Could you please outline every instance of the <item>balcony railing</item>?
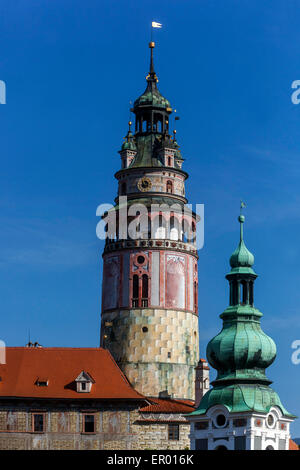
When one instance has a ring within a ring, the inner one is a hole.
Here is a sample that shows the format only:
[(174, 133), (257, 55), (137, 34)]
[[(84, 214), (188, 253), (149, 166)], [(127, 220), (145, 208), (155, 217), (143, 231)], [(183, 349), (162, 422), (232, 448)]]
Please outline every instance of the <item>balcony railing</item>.
[(108, 252), (137, 247), (140, 248), (166, 248), (172, 250), (186, 251), (197, 256), (197, 251), (195, 247), (192, 243), (188, 243), (180, 241), (177, 241), (166, 239), (128, 240), (111, 240), (107, 239), (104, 250), (106, 253)]
[(140, 305), (143, 308), (148, 307), (148, 298), (143, 298), (141, 299), (141, 303), (139, 306), (139, 299), (137, 298), (132, 298), (132, 307), (135, 308), (139, 307)]

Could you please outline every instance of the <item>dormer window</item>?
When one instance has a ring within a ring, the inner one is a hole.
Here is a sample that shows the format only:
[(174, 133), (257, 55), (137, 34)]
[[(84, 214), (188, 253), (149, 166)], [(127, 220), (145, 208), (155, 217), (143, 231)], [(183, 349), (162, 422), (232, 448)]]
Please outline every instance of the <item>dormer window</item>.
[(49, 382), (47, 378), (38, 377), (38, 378), (35, 383), (36, 386), (43, 387), (47, 387)]
[(88, 393), (91, 391), (92, 385), (94, 382), (94, 381), (90, 375), (86, 372), (84, 371), (83, 370), (75, 380), (77, 388), (77, 392), (80, 393)]

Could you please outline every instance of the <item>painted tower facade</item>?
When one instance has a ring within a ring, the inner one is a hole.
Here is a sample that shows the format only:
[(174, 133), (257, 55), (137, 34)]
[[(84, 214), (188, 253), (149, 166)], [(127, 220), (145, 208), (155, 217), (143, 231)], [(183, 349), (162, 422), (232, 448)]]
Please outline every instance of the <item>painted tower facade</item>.
[(223, 321), (223, 330), (209, 342), (207, 348), (207, 360), (217, 371), (217, 378), (212, 383), (213, 387), (202, 398), (196, 410), (187, 417), (191, 423), (191, 449), (206, 450), (289, 450), (290, 424), (295, 417), (286, 410), (277, 393), (270, 387), (271, 381), (265, 376), (265, 370), (276, 358), (276, 346), (273, 340), (262, 331), (260, 321), (262, 314), (254, 305), (254, 283), (257, 276), (253, 269), (254, 257), (246, 247), (243, 238), (243, 225), (246, 218), (241, 214), (238, 219), (240, 223), (240, 242), (230, 259), (231, 270), (226, 276), (230, 286), (229, 305), (220, 317)]
[(190, 210), (184, 209), (187, 200), (185, 196), (185, 182), (188, 176), (182, 168), (183, 160), (176, 139), (176, 130), (170, 136), (169, 123), (172, 110), (170, 102), (162, 96), (157, 87), (157, 79), (153, 63), (154, 42), (149, 43), (151, 58), (146, 90), (135, 102), (132, 110), (135, 116), (135, 132), (131, 131), (131, 123), (120, 152), (121, 168), (115, 175), (118, 182), (118, 195), (115, 201), (115, 210), (108, 214), (107, 221), (114, 212), (116, 219), (116, 232), (107, 238), (103, 255), (103, 282), (101, 336), (101, 346), (108, 349), (135, 389), (148, 396), (170, 395), (174, 398), (194, 399), (195, 368), (199, 358), (198, 317), (198, 288), (196, 235), (196, 215)]

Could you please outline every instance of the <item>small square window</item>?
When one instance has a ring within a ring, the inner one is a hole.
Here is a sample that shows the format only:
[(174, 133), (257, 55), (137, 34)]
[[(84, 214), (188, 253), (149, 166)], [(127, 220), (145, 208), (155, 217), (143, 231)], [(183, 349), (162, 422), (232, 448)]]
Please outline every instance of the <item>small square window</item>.
[(85, 414), (84, 417), (84, 433), (94, 433), (95, 431), (95, 415), (93, 414)]
[(169, 424), (168, 427), (168, 439), (171, 440), (179, 440), (179, 425), (177, 424)]
[(33, 414), (33, 431), (39, 433), (45, 432), (44, 431), (44, 414), (40, 414), (37, 413)]

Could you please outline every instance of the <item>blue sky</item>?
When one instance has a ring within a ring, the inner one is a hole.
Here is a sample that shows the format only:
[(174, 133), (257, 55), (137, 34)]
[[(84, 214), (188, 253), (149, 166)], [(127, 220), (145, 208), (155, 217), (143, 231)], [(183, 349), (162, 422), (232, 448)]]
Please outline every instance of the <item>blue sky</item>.
[[(0, 265), (1, 337), (8, 345), (25, 345), (31, 330), (31, 339), (47, 346), (99, 346), (102, 258), (103, 243), (96, 238), (96, 209), (99, 203), (114, 201), (116, 185), (113, 175), (120, 165), (118, 152), (127, 129), (129, 102), (144, 91), (149, 59), (148, 45), (151, 19), (163, 23), (163, 30), (155, 30), (155, 64), (160, 90), (171, 102), (180, 117), (177, 127), (177, 135), (189, 174), (187, 193), (191, 203), (205, 203), (205, 244), (199, 255), (199, 285), (201, 356), (205, 355), (206, 344), (221, 328), (220, 315), (228, 304), (228, 286), (224, 276), (229, 270), (228, 258), (238, 243), (238, 215), (240, 198), (247, 202), (245, 230), (246, 245), (255, 255), (255, 269), (259, 275), (255, 288), (255, 304), (263, 312), (262, 327), (277, 342), (278, 356), (268, 373), (288, 410), (300, 416), (300, 367), (291, 363), (291, 342), (300, 338), (300, 187), (300, 106), (291, 103), (292, 82), (300, 78), (300, 7), (297, 1), (183, 0), (135, 1), (21, 0), (13, 2), (6, 0), (0, 4), (0, 33), (1, 37), (0, 78), (7, 84), (7, 105), (0, 105), (1, 170), (0, 175)], [(293, 425), (293, 436), (300, 436), (300, 422)]]

